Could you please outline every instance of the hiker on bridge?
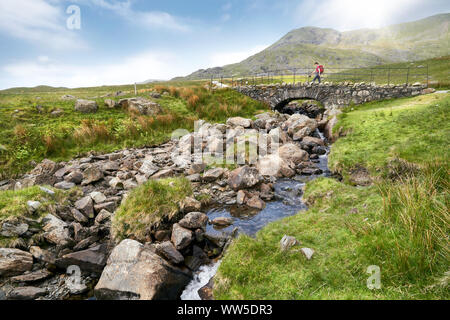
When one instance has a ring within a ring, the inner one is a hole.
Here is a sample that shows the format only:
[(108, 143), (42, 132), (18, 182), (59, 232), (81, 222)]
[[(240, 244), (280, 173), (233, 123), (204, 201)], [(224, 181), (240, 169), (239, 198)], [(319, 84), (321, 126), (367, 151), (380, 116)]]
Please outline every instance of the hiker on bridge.
[(320, 82), (321, 84), (321, 77), (324, 71), (324, 69), (323, 65), (319, 65), (319, 63), (317, 62), (315, 62), (315, 70), (309, 75), (315, 74), (315, 78), (314, 76), (312, 83), (314, 83), (317, 78), (319, 84)]

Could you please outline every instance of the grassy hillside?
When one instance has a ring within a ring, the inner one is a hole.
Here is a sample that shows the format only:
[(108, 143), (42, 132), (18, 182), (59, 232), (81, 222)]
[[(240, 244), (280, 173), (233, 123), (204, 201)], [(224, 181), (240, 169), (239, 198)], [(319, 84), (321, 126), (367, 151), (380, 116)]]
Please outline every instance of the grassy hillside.
[(196, 71), (185, 79), (205, 79), (222, 74), (233, 76), (242, 76), (257, 73), (262, 73), (272, 70), (286, 69), (294, 67), (311, 67), (316, 60), (329, 68), (364, 67), (396, 62), (402, 62), (427, 59), (440, 56), (445, 56), (450, 54), (448, 25), (450, 21), (450, 13), (437, 15), (421, 20), (391, 26), (379, 29), (366, 29), (344, 32), (339, 32), (335, 30), (311, 27), (300, 28), (290, 32), (274, 44), (261, 52), (248, 58), (242, 62), (221, 67)]
[[(116, 100), (134, 96), (134, 86), (99, 87), (89, 88), (67, 89), (45, 87), (31, 88), (15, 88), (0, 92), (0, 180), (22, 173), (33, 167), (33, 161), (38, 162), (45, 158), (61, 161), (90, 152), (107, 152), (127, 147), (135, 147), (153, 145), (167, 140), (175, 129), (181, 128), (193, 130), (194, 120), (201, 119), (217, 122), (225, 121), (228, 117), (237, 116), (251, 117), (259, 110), (266, 109), (265, 105), (231, 90), (220, 90), (212, 93), (203, 87), (204, 82), (168, 82), (170, 83), (139, 85), (138, 95), (150, 99), (149, 91), (160, 92), (162, 97), (154, 100), (161, 105), (163, 112), (155, 117), (131, 114), (121, 109), (110, 109), (104, 105), (104, 100), (112, 97), (103, 97), (121, 90), (126, 95), (112, 98)], [(74, 111), (75, 100), (64, 101), (60, 98), (67, 93), (78, 98), (95, 100), (100, 107), (96, 114), (83, 114)], [(58, 109), (64, 112), (60, 117), (53, 116), (51, 112)]]
[[(304, 196), (309, 205), (309, 210), (266, 226), (255, 238), (240, 236), (228, 249), (215, 279), (215, 297), (219, 299), (449, 299), (449, 243), (450, 221), (449, 211), (450, 197), (449, 173), (447, 142), (449, 118), (450, 98), (448, 94), (434, 94), (430, 96), (366, 104), (341, 115), (339, 123), (349, 134), (332, 145), (331, 166), (344, 172), (356, 164), (370, 168), (376, 183), (367, 187), (355, 187), (332, 179), (320, 178), (307, 184)], [(367, 287), (367, 267), (377, 265), (381, 270), (381, 289), (371, 290)], [(279, 243), (284, 234), (296, 237), (301, 242), (300, 246), (284, 253), (279, 250)], [(316, 250), (313, 259), (307, 260), (299, 250), (302, 246)], [(396, 174), (386, 175), (386, 160), (394, 156), (402, 157), (389, 167)]]

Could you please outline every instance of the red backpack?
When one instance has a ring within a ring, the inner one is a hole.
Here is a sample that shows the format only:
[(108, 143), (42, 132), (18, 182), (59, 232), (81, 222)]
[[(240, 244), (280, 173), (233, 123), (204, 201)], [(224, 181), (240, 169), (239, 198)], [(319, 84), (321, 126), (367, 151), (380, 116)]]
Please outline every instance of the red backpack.
[(323, 65), (319, 65), (318, 67), (321, 75), (322, 74), (324, 73), (324, 66)]

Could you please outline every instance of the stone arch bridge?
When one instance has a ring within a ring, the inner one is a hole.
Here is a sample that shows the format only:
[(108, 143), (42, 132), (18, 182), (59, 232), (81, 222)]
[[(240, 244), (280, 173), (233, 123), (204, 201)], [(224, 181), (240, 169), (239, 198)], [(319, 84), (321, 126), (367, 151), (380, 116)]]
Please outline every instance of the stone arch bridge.
[(430, 93), (435, 90), (419, 83), (412, 85), (380, 85), (361, 83), (352, 84), (348, 83), (339, 84), (325, 83), (318, 84), (304, 83), (298, 83), (296, 84), (242, 86), (234, 87), (235, 90), (256, 100), (266, 103), (274, 110), (280, 110), (288, 103), (293, 100), (300, 99), (311, 99), (316, 100), (322, 103), (326, 109), (335, 108), (341, 108), (352, 104), (360, 104), (366, 102), (394, 98), (415, 96), (421, 94)]

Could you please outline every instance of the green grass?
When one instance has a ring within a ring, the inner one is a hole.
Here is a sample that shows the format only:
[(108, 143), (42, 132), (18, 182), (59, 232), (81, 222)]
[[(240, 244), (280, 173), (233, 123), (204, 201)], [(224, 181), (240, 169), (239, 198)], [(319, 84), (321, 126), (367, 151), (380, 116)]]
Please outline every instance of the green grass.
[(375, 175), (386, 170), (386, 166), (392, 158), (400, 158), (420, 165), (436, 160), (449, 164), (448, 141), (450, 134), (450, 119), (448, 113), (450, 109), (450, 94), (432, 94), (422, 96), (369, 103), (358, 106), (348, 107), (339, 117), (338, 126), (334, 129), (350, 133), (341, 138), (333, 145), (329, 158), (329, 165), (331, 169), (346, 176), (351, 169), (359, 165), (366, 167)]
[[(18, 175), (33, 167), (33, 161), (38, 162), (45, 158), (57, 161), (64, 161), (91, 151), (108, 152), (129, 147), (151, 146), (168, 140), (174, 130), (181, 128), (193, 131), (195, 120), (200, 119), (217, 122), (223, 122), (229, 117), (238, 115), (251, 117), (257, 112), (268, 108), (264, 105), (232, 90), (219, 90), (212, 93), (203, 87), (204, 82), (192, 81), (190, 82), (171, 82), (138, 86), (138, 96), (149, 98), (149, 91), (168, 92), (159, 99), (155, 99), (162, 107), (163, 113), (154, 117), (133, 115), (121, 109), (109, 109), (104, 104), (104, 95), (122, 90), (126, 95), (112, 99), (116, 100), (134, 96), (134, 87), (130, 86), (84, 88), (72, 89), (43, 87), (33, 88), (18, 88), (0, 91), (0, 180)], [(63, 101), (60, 96), (69, 94), (79, 98), (95, 100), (100, 107), (96, 114), (82, 114), (74, 111), (74, 101)], [(63, 109), (64, 115), (58, 118), (52, 117), (50, 113), (56, 109)], [(43, 107), (43, 112), (39, 114), (35, 108), (39, 105)]]
[(24, 216), (33, 217), (27, 210), (27, 201), (40, 201), (42, 205), (41, 209), (37, 213), (37, 217), (40, 214), (47, 214), (49, 206), (58, 202), (63, 202), (65, 198), (71, 197), (71, 195), (77, 192), (76, 188), (70, 191), (64, 191), (47, 187), (56, 193), (53, 196), (48, 194), (37, 186), (34, 186), (14, 191), (10, 190), (0, 191), (0, 223), (6, 219), (13, 217), (26, 217)]
[[(49, 207), (57, 203), (65, 203), (67, 199), (73, 199), (80, 191), (76, 188), (68, 191), (64, 191), (47, 187), (56, 193), (54, 195), (50, 195), (43, 191), (38, 186), (34, 186), (14, 191), (10, 190), (0, 191), (0, 225), (7, 221), (16, 220), (20, 221), (24, 218), (30, 218), (36, 220), (49, 213)], [(14, 247), (18, 239), (12, 238), (7, 238), (0, 236), (0, 247)], [(41, 202), (41, 206), (37, 212), (32, 213), (27, 210), (27, 201), (37, 201)]]
[(119, 241), (123, 239), (130, 238), (145, 242), (151, 239), (151, 233), (157, 227), (172, 220), (179, 211), (180, 202), (186, 197), (192, 195), (192, 191), (190, 183), (185, 177), (181, 178), (172, 178), (156, 180), (151, 180), (139, 187), (133, 190), (115, 213), (112, 223), (112, 232), (115, 239)]
[[(450, 275), (449, 265), (450, 257), (449, 243), (450, 223), (449, 207), (450, 199), (450, 185), (447, 147), (448, 127), (448, 95), (435, 95), (365, 104), (351, 110), (351, 106), (340, 118), (339, 124), (347, 131), (347, 136), (338, 140), (333, 146), (329, 164), (343, 172), (348, 172), (356, 163), (369, 167), (376, 183), (367, 187), (356, 187), (329, 178), (320, 178), (307, 183), (304, 198), (310, 206), (308, 210), (291, 217), (269, 224), (253, 238), (241, 235), (228, 249), (216, 276), (214, 292), (216, 299), (449, 299), (450, 293), (448, 282)], [(369, 290), (366, 284), (370, 275), (366, 272), (369, 265), (378, 265), (381, 271), (381, 289)], [(284, 234), (296, 237), (302, 245), (283, 254), (279, 249), (279, 243)], [(395, 169), (398, 175), (388, 176), (384, 175), (384, 168), (389, 158), (394, 156), (400, 157)], [(297, 249), (302, 247), (314, 248), (316, 254), (308, 261)]]

